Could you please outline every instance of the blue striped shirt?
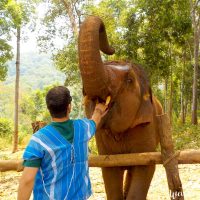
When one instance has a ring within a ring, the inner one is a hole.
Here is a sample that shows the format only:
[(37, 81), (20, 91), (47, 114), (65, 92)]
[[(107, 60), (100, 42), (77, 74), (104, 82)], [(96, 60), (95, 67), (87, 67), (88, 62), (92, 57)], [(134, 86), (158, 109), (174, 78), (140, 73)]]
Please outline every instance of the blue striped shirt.
[(48, 125), (41, 129), (33, 135), (28, 145), (25, 150), (23, 157), (24, 160), (32, 160), (40, 158), (42, 159), (41, 165), (36, 176), (34, 186), (33, 192), (34, 200), (84, 200), (88, 199), (92, 192), (91, 189), (91, 185), (89, 177), (88, 158), (88, 143), (89, 139), (93, 136), (96, 130), (96, 126), (94, 121), (85, 118), (73, 121), (74, 129), (74, 139), (72, 145), (60, 134), (52, 126)]

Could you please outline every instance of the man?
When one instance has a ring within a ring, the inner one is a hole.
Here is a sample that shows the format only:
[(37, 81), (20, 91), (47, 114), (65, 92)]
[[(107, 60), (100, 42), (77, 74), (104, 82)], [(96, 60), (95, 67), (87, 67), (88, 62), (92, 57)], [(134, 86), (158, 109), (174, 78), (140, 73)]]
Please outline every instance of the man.
[(102, 104), (97, 104), (90, 120), (86, 118), (75, 120), (69, 120), (69, 114), (71, 110), (71, 98), (69, 90), (63, 86), (53, 87), (47, 94), (46, 99), (47, 106), (52, 118), (52, 122), (48, 125), (36, 132), (32, 137), (23, 155), (24, 163), (24, 170), (20, 182), (18, 192), (18, 200), (28, 200), (33, 190), (34, 199), (43, 200), (87, 200), (91, 194), (91, 185), (88, 172), (88, 141), (95, 133), (97, 127), (101, 119), (106, 113), (107, 106)]

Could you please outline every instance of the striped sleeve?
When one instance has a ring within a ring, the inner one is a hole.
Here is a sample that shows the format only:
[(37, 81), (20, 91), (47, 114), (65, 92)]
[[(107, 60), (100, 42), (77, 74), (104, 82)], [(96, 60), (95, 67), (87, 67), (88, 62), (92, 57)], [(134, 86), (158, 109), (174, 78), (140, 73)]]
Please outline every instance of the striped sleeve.
[(44, 155), (44, 148), (37, 142), (36, 141), (34, 138), (35, 138), (34, 134), (31, 139), (30, 140), (30, 141), (25, 150), (23, 155), (23, 159), (26, 160), (31, 161), (35, 160), (42, 159)]
[(96, 125), (94, 121), (92, 120), (86, 119), (88, 118), (84, 118), (80, 120), (83, 122), (82, 125), (84, 127), (82, 127), (86, 133), (85, 136), (86, 134), (87, 140), (90, 140), (93, 135), (94, 137), (94, 135), (96, 131)]

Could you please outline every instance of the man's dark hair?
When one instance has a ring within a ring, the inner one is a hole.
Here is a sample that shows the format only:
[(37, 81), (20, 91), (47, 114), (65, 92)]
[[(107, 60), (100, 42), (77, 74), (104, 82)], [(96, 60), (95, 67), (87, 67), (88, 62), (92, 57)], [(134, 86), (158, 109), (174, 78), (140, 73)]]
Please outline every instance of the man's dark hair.
[(51, 117), (56, 118), (61, 118), (66, 117), (67, 111), (66, 113), (69, 104), (71, 103), (72, 99), (70, 95), (70, 92), (66, 87), (62, 86), (58, 86), (49, 90), (46, 96), (46, 101), (47, 107), (51, 115)]

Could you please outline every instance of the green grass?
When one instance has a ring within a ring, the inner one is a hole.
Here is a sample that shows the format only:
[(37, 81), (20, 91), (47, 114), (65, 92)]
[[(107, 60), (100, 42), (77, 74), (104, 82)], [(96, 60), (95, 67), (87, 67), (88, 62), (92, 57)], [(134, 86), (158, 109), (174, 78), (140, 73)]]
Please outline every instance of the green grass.
[(0, 150), (7, 149), (11, 149), (12, 147), (12, 143), (10, 138), (1, 137), (0, 140)]
[[(4, 137), (0, 137), (0, 150), (2, 150), (7, 149), (12, 150), (12, 139), (13, 137), (9, 135), (10, 136)], [(20, 148), (21, 147), (26, 147), (24, 146), (28, 145), (28, 143), (31, 137), (31, 134), (27, 134), (24, 132), (20, 132), (18, 138), (19, 144), (18, 142)]]
[(90, 140), (89, 145), (90, 153), (94, 155), (97, 155), (98, 153), (98, 151), (96, 145), (95, 137), (94, 137)]
[(200, 148), (200, 126), (198, 125), (182, 124), (178, 124), (178, 123), (174, 125), (172, 129), (174, 145), (175, 145), (175, 149), (179, 150), (186, 149), (196, 149)]

